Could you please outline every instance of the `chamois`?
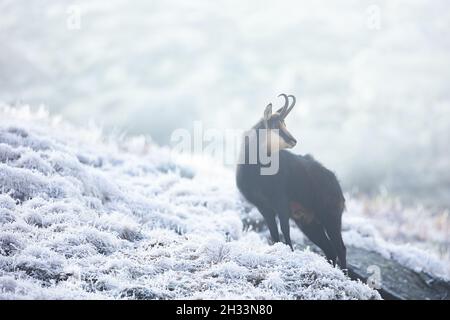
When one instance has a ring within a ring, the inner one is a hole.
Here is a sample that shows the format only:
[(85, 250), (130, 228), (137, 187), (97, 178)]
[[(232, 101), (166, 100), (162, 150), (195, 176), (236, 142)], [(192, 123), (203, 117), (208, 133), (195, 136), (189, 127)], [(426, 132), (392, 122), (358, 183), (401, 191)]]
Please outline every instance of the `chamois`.
[[(305, 235), (323, 251), (328, 261), (334, 265), (338, 264), (341, 269), (346, 269), (346, 249), (341, 234), (341, 222), (342, 214), (345, 208), (345, 199), (338, 181), (334, 173), (324, 167), (310, 155), (297, 155), (285, 150), (295, 146), (297, 141), (288, 131), (284, 120), (295, 105), (296, 99), (293, 95), (280, 94), (285, 100), (285, 104), (276, 113), (272, 113), (272, 103), (266, 107), (263, 118), (245, 134), (241, 152), (241, 160), (237, 166), (236, 175), (236, 181), (238, 188), (245, 198), (259, 210), (268, 226), (273, 242), (280, 242), (276, 216), (278, 216), (281, 229), (286, 244), (293, 248), (290, 236), (289, 218), (292, 218)], [(272, 157), (278, 156), (278, 170), (273, 174), (262, 174), (261, 169), (267, 167), (267, 163), (263, 162), (260, 155), (261, 149)], [(252, 162), (250, 152), (252, 148), (257, 152)]]

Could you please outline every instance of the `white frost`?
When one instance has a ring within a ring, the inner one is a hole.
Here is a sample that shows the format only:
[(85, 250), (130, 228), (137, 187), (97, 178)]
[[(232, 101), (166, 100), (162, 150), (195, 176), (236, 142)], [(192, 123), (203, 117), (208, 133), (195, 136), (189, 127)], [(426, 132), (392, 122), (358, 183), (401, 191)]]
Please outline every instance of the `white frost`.
[[(347, 299), (377, 299), (379, 295), (364, 284), (350, 280), (338, 269), (333, 268), (320, 256), (307, 250), (291, 252), (284, 244), (269, 245), (266, 236), (251, 230), (243, 230), (243, 211), (255, 216), (237, 192), (231, 171), (202, 158), (190, 159), (182, 158), (152, 144), (133, 145), (131, 150), (126, 148), (127, 140), (107, 140), (95, 130), (76, 128), (42, 115), (34, 118), (27, 108), (13, 109), (3, 105), (0, 115), (0, 299), (161, 299), (176, 298)], [(300, 238), (294, 231), (293, 238)]]

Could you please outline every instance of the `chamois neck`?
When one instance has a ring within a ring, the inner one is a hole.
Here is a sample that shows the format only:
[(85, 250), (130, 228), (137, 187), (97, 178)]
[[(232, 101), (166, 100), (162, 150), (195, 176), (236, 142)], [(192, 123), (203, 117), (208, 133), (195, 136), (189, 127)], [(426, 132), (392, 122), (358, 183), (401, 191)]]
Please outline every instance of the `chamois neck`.
[(261, 120), (249, 130), (245, 133), (242, 142), (240, 152), (239, 161), (239, 165), (243, 166), (266, 167), (271, 165), (266, 163), (268, 161), (261, 161), (261, 156), (260, 151), (261, 149), (262, 154), (267, 154), (268, 157), (272, 156), (271, 150), (267, 150), (267, 137), (261, 137), (259, 130), (264, 129), (264, 125), (262, 120)]

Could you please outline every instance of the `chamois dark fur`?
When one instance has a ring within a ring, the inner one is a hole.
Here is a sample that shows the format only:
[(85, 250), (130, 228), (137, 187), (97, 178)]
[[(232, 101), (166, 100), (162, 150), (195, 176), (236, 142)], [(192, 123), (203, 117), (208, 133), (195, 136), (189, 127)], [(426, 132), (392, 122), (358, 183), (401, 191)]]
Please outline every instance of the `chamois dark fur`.
[[(247, 200), (258, 208), (268, 226), (271, 235), (272, 241), (276, 242), (280, 241), (276, 217), (278, 217), (282, 233), (286, 244), (293, 248), (290, 237), (289, 219), (292, 218), (305, 235), (324, 252), (326, 257), (334, 266), (337, 262), (341, 269), (346, 269), (346, 249), (341, 234), (341, 219), (345, 206), (345, 200), (340, 186), (335, 174), (316, 161), (311, 155), (297, 155), (285, 150), (279, 150), (279, 171), (273, 175), (261, 175), (260, 169), (264, 166), (258, 158), (255, 164), (250, 164), (246, 155), (245, 162), (237, 165), (236, 180), (238, 188)], [(270, 129), (270, 122), (263, 119), (251, 129), (256, 132), (255, 138), (259, 140), (258, 130)], [(249, 139), (243, 143), (244, 153), (249, 147)], [(261, 141), (257, 141), (257, 147), (262, 148)], [(282, 134), (280, 139), (285, 139)]]

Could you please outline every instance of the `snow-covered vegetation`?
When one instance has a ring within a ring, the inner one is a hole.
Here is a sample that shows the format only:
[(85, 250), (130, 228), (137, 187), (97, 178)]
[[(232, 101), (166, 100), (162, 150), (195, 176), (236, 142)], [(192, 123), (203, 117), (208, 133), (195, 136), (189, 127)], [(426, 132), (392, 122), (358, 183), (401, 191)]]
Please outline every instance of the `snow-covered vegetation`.
[[(57, 299), (90, 298), (109, 299), (242, 298), (321, 299), (376, 299), (380, 296), (363, 283), (349, 280), (339, 269), (331, 267), (321, 256), (306, 249), (293, 252), (283, 244), (269, 245), (267, 233), (245, 229), (242, 221), (255, 225), (262, 217), (239, 196), (234, 184), (233, 172), (205, 158), (180, 156), (137, 137), (132, 138), (106, 137), (96, 128), (76, 128), (55, 117), (51, 117), (43, 110), (32, 113), (28, 107), (13, 108), (2, 105), (0, 113), (0, 299), (32, 298)], [(419, 249), (404, 250), (404, 246), (388, 245), (359, 213), (357, 201), (351, 201), (346, 216), (344, 237), (348, 244), (371, 248), (421, 270), (445, 276), (447, 271), (442, 263)], [(293, 240), (300, 244), (304, 241), (300, 231), (293, 228)]]
[[(397, 198), (386, 194), (375, 197), (353, 197), (347, 196), (347, 205), (348, 211), (344, 218), (344, 224), (349, 227), (345, 233), (347, 242), (355, 246), (377, 251), (387, 257), (391, 257), (417, 271), (422, 270), (432, 274), (439, 275), (443, 278), (450, 279), (450, 222), (449, 211), (445, 209), (440, 210), (428, 208), (418, 203), (414, 206), (404, 204)], [(370, 234), (372, 239), (368, 240), (367, 235), (363, 241), (360, 236), (361, 232), (366, 235)], [(353, 232), (359, 230), (359, 235)], [(352, 234), (357, 235), (355, 239)]]
[(232, 172), (202, 158), (190, 159), (178, 158), (170, 152), (138, 138), (118, 141), (105, 139), (99, 130), (91, 129), (78, 129), (47, 116), (45, 112), (32, 113), (26, 108), (15, 109), (3, 106), (0, 120), (0, 299), (27, 298), (106, 298), (170, 299), (175, 298), (246, 298), (377, 299), (379, 295), (361, 282), (350, 281), (339, 269), (332, 268), (321, 256), (307, 250), (291, 252), (285, 244), (269, 245), (266, 237), (253, 231), (244, 231), (241, 219), (247, 213), (252, 211), (237, 193)]

